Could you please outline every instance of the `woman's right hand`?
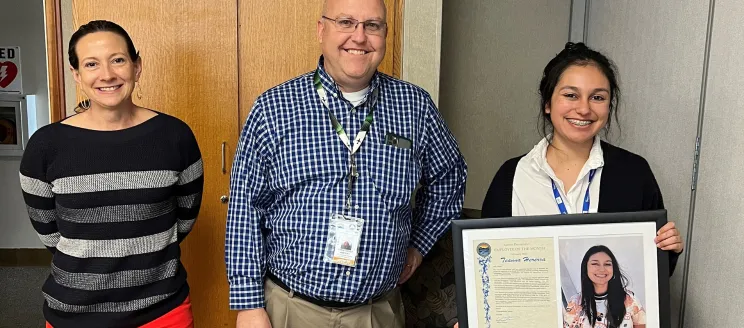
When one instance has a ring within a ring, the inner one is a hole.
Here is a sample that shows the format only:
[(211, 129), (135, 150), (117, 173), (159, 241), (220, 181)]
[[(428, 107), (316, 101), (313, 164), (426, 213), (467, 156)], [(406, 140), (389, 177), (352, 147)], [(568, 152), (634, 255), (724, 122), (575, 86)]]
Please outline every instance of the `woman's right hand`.
[(657, 236), (655, 239), (658, 248), (665, 250), (672, 251), (676, 253), (681, 253), (683, 249), (683, 242), (679, 232), (674, 222), (669, 221), (657, 232)]

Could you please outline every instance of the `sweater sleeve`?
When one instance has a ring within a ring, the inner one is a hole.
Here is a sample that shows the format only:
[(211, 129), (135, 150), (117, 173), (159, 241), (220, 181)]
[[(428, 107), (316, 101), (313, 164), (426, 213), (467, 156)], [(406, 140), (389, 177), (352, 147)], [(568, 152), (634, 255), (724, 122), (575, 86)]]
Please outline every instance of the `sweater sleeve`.
[(181, 142), (180, 146), (182, 159), (182, 168), (175, 189), (175, 194), (177, 203), (178, 231), (178, 238), (179, 242), (183, 241), (192, 229), (200, 210), (204, 185), (203, 168), (203, 164), (199, 147), (195, 137), (191, 129), (186, 126), (180, 138)]
[(60, 234), (57, 225), (57, 213), (55, 205), (55, 195), (52, 190), (52, 183), (47, 177), (47, 166), (49, 162), (48, 157), (53, 155), (50, 145), (53, 139), (48, 137), (47, 130), (40, 130), (30, 139), (22, 157), (19, 174), (20, 182), (24, 200), (31, 222), (41, 241), (52, 253), (56, 253), (56, 247), (60, 239)]
[[(644, 184), (643, 210), (652, 210), (665, 209), (662, 193), (648, 162), (644, 159), (643, 159), (644, 171), (647, 172)], [(680, 254), (672, 251), (668, 251), (669, 259), (669, 272), (670, 276), (674, 273)]]
[(513, 183), (517, 165), (521, 157), (517, 157), (506, 161), (500, 168), (495, 175), (490, 185), (482, 205), (481, 218), (512, 217), (512, 201)]

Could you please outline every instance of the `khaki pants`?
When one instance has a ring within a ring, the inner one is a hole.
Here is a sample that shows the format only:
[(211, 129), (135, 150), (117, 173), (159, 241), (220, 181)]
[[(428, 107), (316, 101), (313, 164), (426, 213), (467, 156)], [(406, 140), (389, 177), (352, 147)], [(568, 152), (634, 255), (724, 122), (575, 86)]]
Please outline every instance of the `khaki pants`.
[(343, 309), (328, 308), (319, 306), (292, 295), (267, 278), (265, 286), (266, 310), (268, 314), (273, 328), (314, 328), (318, 327), (339, 328), (403, 328), (405, 314), (399, 289), (393, 290), (376, 302)]

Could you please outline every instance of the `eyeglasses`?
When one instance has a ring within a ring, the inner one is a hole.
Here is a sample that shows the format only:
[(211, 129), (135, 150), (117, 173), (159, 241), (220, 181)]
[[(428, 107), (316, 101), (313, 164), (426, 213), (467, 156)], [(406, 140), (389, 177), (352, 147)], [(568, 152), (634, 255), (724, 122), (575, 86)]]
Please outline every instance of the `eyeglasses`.
[(357, 26), (361, 23), (363, 27), (365, 33), (369, 35), (381, 35), (384, 33), (386, 26), (386, 22), (382, 21), (374, 20), (370, 20), (362, 22), (352, 18), (340, 18), (332, 19), (323, 15), (322, 18), (326, 19), (333, 22), (339, 32), (348, 33), (353, 33), (356, 29)]

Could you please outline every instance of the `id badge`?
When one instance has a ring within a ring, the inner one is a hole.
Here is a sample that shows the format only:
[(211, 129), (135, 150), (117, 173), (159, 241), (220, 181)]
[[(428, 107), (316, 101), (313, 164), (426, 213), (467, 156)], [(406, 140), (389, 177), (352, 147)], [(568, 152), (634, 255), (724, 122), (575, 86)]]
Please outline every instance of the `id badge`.
[(355, 268), (364, 220), (359, 218), (352, 217), (339, 214), (333, 214), (330, 219), (328, 235), (324, 257), (324, 262), (334, 263)]

